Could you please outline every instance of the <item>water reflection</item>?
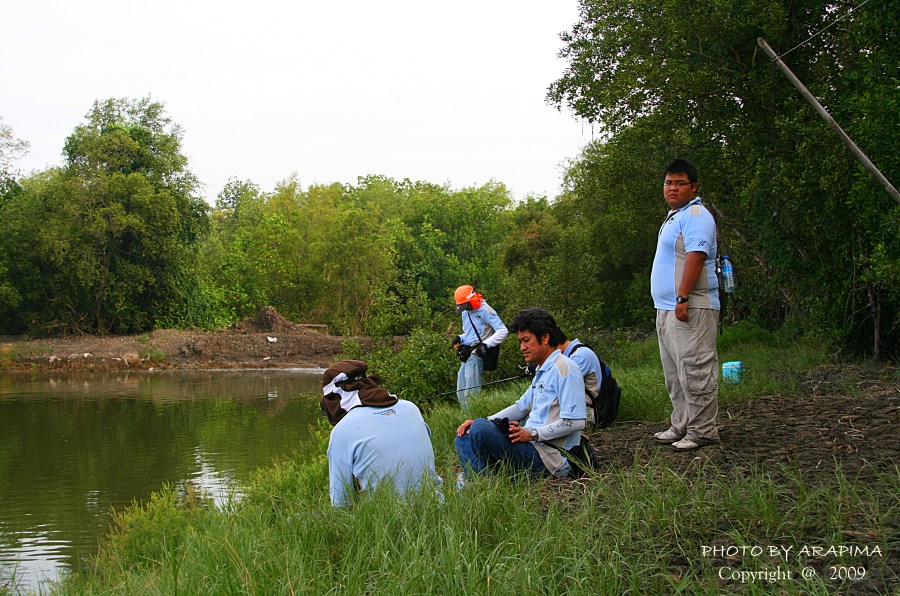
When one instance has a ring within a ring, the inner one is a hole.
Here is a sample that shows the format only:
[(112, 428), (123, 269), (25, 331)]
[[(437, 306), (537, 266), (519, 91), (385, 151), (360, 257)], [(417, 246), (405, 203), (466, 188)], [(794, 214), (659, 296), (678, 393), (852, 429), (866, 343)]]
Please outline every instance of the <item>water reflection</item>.
[(133, 501), (145, 499), (166, 482), (178, 485), (188, 481), (221, 506), (234, 496), (255, 468), (285, 456), (301, 456), (308, 447), (309, 426), (317, 421), (320, 371), (299, 370), (285, 371), (260, 370), (256, 371), (218, 371), (56, 374), (37, 377), (7, 374), (0, 375), (0, 588), (13, 582), (22, 590), (38, 590), (41, 580), (56, 579), (63, 570), (74, 568), (86, 556), (94, 553), (108, 522), (111, 507), (121, 509)]

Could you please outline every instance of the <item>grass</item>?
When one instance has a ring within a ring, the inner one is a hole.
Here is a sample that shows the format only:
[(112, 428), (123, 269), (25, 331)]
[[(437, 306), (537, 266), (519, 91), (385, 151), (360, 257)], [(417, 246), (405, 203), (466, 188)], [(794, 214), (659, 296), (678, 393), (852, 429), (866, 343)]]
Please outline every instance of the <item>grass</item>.
[(139, 357), (146, 360), (155, 361), (162, 361), (166, 356), (165, 352), (161, 349), (152, 345), (150, 335), (148, 334), (142, 334), (135, 339), (141, 344), (141, 346), (138, 351)]
[[(13, 363), (26, 359), (38, 359), (43, 357), (52, 356), (53, 351), (51, 346), (38, 345), (37, 347), (24, 347), (20, 344), (10, 342), (0, 343), (0, 371), (9, 369)], [(36, 363), (32, 362), (32, 368), (36, 367)]]
[[(800, 469), (770, 474), (763, 468), (738, 476), (702, 464), (679, 474), (654, 457), (649, 464), (603, 470), (580, 482), (548, 480), (535, 484), (510, 473), (475, 479), (460, 491), (452, 487), (457, 465), (452, 437), (463, 416), (453, 404), (438, 404), (427, 411), (440, 474), (445, 478), (443, 500), (424, 494), (403, 502), (385, 490), (364, 496), (350, 510), (333, 509), (328, 502), (326, 448), (329, 426), (323, 421), (314, 433), (320, 445), (317, 457), (289, 459), (257, 472), (242, 500), (219, 509), (178, 487), (166, 487), (146, 502), (116, 514), (115, 525), (92, 567), (65, 578), (55, 591), (60, 594), (495, 594), (748, 593), (825, 594), (877, 585), (883, 592), (898, 586), (896, 571), (889, 568), (887, 553), (898, 548), (898, 475), (879, 476), (873, 484), (857, 485), (838, 471), (830, 482), (809, 484)], [(829, 360), (810, 344), (751, 333), (749, 337), (723, 337), (721, 360), (740, 359), (750, 371), (741, 385), (723, 386), (723, 401), (741, 401), (776, 391), (798, 391), (805, 370)], [(626, 417), (661, 420), (668, 416), (651, 339), (610, 363), (627, 392)], [(845, 543), (879, 548), (882, 556), (852, 554), (814, 559), (817, 577), (800, 577), (811, 558), (773, 555), (769, 547), (837, 546)], [(474, 398), (470, 416), (487, 415), (518, 397), (517, 389), (509, 387)], [(828, 565), (864, 567), (868, 577), (862, 583), (827, 579)], [(770, 579), (776, 569), (792, 579)]]

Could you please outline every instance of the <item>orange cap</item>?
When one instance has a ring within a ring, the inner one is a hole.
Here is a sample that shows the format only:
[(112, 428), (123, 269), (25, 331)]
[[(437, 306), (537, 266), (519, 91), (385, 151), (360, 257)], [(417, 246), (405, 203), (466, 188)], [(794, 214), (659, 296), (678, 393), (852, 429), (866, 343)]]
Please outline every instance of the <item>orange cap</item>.
[(462, 304), (469, 301), (475, 297), (474, 287), (470, 285), (462, 285), (455, 290), (454, 297), (456, 304)]

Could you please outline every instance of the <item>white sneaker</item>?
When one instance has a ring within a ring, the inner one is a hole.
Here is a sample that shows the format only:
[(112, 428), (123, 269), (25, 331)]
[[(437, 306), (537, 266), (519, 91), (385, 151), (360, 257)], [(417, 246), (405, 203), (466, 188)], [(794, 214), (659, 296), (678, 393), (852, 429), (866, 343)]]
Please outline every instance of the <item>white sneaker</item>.
[(466, 485), (466, 479), (465, 474), (464, 472), (460, 472), (457, 477), (455, 485), (457, 490), (464, 488)]
[(654, 438), (657, 442), (671, 444), (681, 440), (684, 436), (679, 434), (671, 428), (654, 434)]
[(677, 451), (690, 451), (698, 449), (705, 446), (713, 444), (718, 441), (705, 439), (693, 438), (685, 438), (672, 444), (672, 447)]

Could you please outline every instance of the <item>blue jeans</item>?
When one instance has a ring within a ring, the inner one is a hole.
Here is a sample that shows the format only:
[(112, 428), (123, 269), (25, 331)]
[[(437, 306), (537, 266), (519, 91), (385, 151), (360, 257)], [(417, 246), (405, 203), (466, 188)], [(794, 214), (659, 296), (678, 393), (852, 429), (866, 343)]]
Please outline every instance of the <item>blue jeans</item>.
[(467, 476), (474, 474), (481, 474), (503, 462), (513, 470), (527, 471), (533, 477), (544, 475), (548, 473), (537, 451), (531, 442), (514, 443), (490, 420), (478, 417), (471, 425), (467, 434), (456, 438), (455, 444), (459, 460)]
[(457, 398), (461, 406), (465, 408), (468, 396), (480, 393), (481, 385), (483, 381), (484, 369), (483, 359), (473, 353), (469, 357), (466, 362), (462, 363), (458, 372), (457, 385)]

